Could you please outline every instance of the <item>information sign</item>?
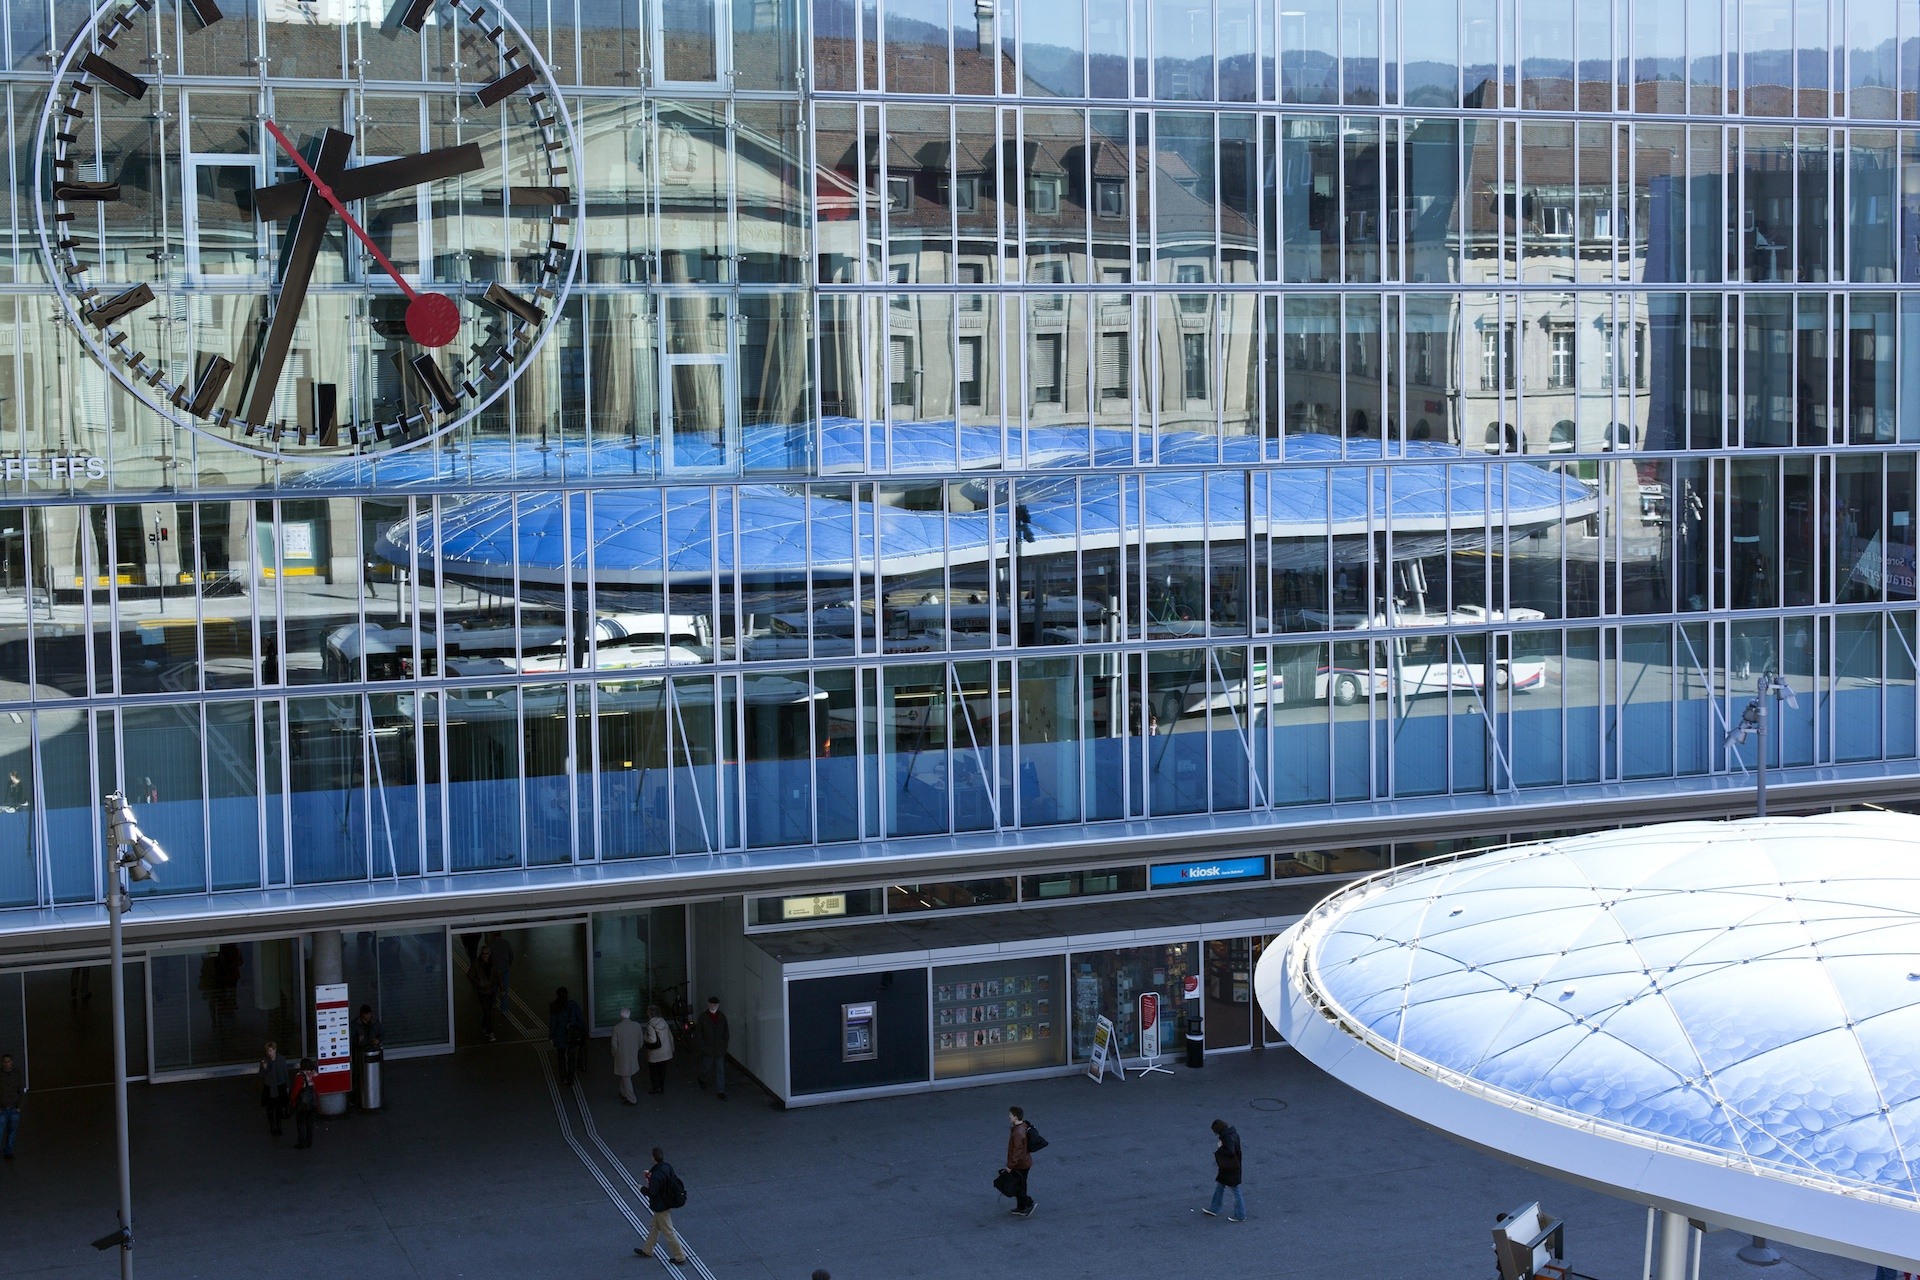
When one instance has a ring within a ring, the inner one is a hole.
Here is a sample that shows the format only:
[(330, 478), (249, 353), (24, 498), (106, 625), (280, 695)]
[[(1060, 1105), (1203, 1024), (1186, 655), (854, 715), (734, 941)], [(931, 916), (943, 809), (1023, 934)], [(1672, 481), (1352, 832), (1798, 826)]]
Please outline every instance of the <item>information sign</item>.
[(346, 1093), (350, 1090), (352, 1079), (349, 988), (345, 983), (315, 985), (317, 1092), (324, 1094)]
[(1143, 992), (1139, 998), (1140, 1056), (1150, 1065), (1156, 1062), (1160, 1055), (1160, 1032), (1158, 1012), (1159, 996), (1154, 992)]

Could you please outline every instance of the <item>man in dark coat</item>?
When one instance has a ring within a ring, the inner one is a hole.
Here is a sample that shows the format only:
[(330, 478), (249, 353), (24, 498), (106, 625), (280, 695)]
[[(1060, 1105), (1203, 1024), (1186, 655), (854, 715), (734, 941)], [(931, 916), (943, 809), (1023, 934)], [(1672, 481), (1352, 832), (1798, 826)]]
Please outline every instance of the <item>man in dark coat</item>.
[(1037, 1203), (1028, 1193), (1028, 1180), (1033, 1161), (1028, 1145), (1028, 1127), (1021, 1107), (1011, 1107), (1009, 1111), (1010, 1125), (1004, 1171), (1011, 1175), (1010, 1193), (1015, 1200), (1014, 1214), (1023, 1218), (1030, 1217)]
[(693, 1039), (699, 1058), (698, 1085), (704, 1090), (711, 1078), (716, 1097), (722, 1100), (726, 1097), (725, 1073), (730, 1033), (727, 1017), (720, 1009), (720, 1002), (718, 996), (710, 996), (704, 1013), (697, 1015), (694, 1020)]
[(1211, 1217), (1218, 1217), (1221, 1211), (1225, 1194), (1230, 1187), (1233, 1195), (1234, 1212), (1227, 1220), (1236, 1224), (1245, 1220), (1246, 1210), (1241, 1187), (1243, 1160), (1241, 1141), (1236, 1129), (1220, 1118), (1211, 1123), (1211, 1128), (1217, 1139), (1214, 1154), (1216, 1169), (1215, 1187), (1210, 1206), (1202, 1211)]

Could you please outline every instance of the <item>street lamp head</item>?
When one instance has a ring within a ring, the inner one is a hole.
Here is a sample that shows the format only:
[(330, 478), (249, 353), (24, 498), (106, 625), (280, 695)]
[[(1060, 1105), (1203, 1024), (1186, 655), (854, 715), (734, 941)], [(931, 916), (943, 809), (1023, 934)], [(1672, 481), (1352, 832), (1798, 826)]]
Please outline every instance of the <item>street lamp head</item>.
[(133, 809), (121, 794), (116, 792), (106, 796), (103, 802), (107, 818), (109, 844), (116, 848), (124, 848), (136, 842), (141, 836)]
[(122, 862), (128, 869), (129, 878), (134, 881), (143, 881), (155, 878), (156, 867), (168, 861), (168, 856), (156, 841), (150, 836), (138, 834)]

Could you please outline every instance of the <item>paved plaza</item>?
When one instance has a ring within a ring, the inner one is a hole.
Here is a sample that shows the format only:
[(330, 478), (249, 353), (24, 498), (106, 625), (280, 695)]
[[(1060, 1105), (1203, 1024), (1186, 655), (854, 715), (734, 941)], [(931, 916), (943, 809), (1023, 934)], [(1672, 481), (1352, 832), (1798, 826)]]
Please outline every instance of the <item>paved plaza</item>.
[[(636, 1180), (660, 1143), (690, 1186), (690, 1203), (675, 1216), (696, 1261), (680, 1274), (727, 1280), (801, 1280), (823, 1265), (839, 1280), (942, 1280), (1007, 1274), (1110, 1280), (1156, 1275), (1485, 1280), (1493, 1271), (1488, 1224), (1494, 1212), (1536, 1199), (1566, 1220), (1570, 1257), (1580, 1274), (1602, 1280), (1639, 1276), (1645, 1211), (1512, 1168), (1429, 1132), (1337, 1084), (1285, 1049), (1212, 1058), (1205, 1068), (1099, 1085), (1080, 1076), (779, 1111), (747, 1080), (718, 1102), (678, 1071), (664, 1096), (623, 1107), (615, 1094), (604, 1042), (595, 1042), (579, 1094), (559, 1090), (534, 1042), (501, 1043), (388, 1065), (388, 1110), (323, 1122), (313, 1151), (269, 1138), (249, 1079), (132, 1087), (138, 1272), (142, 1277), (508, 1277), (669, 1274), (664, 1262), (635, 1258)], [(115, 1260), (87, 1243), (113, 1227), (112, 1095), (103, 1087), (29, 1095), (18, 1159), (0, 1170), (0, 1275), (54, 1278), (112, 1276)], [(1053, 1144), (1035, 1159), (1036, 1215), (1016, 1220), (989, 1184), (1004, 1150), (1005, 1107), (1022, 1104)], [(1788, 1262), (1763, 1273), (1733, 1258), (1745, 1238), (1718, 1232), (1706, 1238), (1702, 1278), (1870, 1280), (1871, 1267), (1787, 1249)], [(1211, 1181), (1209, 1121), (1219, 1115), (1242, 1130), (1250, 1220), (1238, 1226), (1200, 1215)]]

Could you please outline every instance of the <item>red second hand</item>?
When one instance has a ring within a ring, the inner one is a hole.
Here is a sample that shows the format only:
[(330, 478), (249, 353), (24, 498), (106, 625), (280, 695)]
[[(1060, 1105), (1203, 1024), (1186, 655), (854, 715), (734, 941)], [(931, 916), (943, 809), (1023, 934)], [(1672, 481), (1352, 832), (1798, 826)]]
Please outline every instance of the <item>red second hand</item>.
[(326, 201), (390, 276), (410, 301), (418, 299), (420, 295), (405, 279), (333, 192), (274, 122), (269, 119), (263, 122), (266, 128), (319, 195)]

